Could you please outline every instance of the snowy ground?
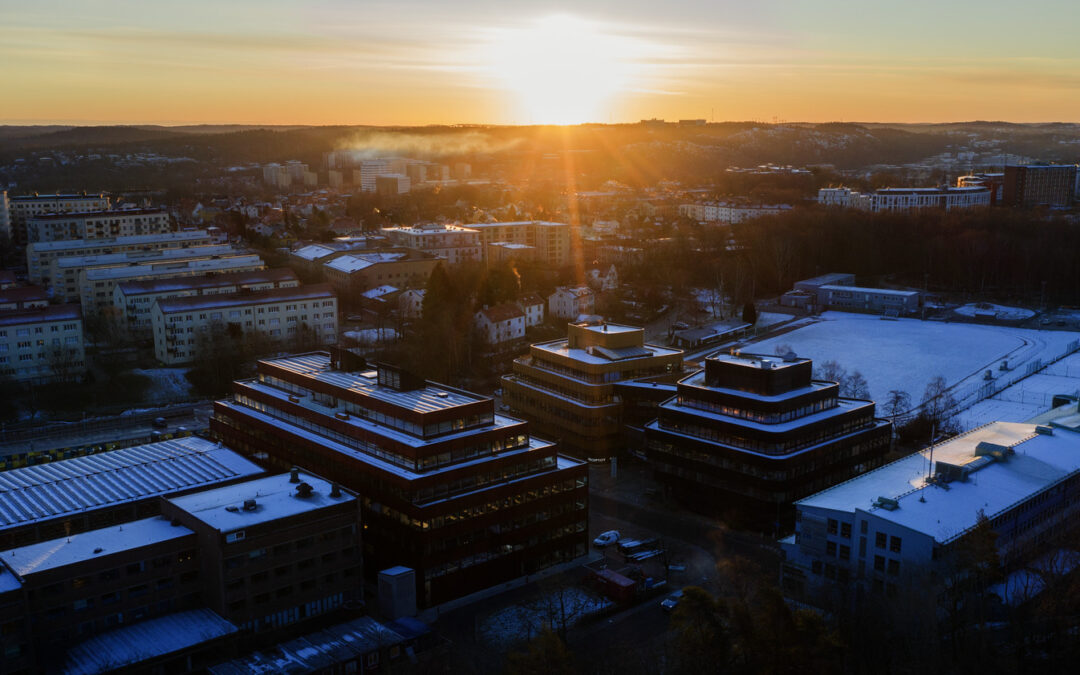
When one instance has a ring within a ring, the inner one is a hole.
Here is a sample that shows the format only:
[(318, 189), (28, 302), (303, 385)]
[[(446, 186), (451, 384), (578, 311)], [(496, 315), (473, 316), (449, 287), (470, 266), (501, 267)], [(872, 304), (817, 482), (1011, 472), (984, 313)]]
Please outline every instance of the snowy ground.
[(1004, 321), (1019, 321), (1031, 318), (1037, 313), (1035, 311), (1023, 308), (1017, 308), (981, 302), (979, 303), (973, 303), (956, 308), (954, 311), (958, 314), (969, 317), (973, 317), (977, 314), (988, 313), (994, 313), (996, 319)]
[(132, 373), (150, 378), (152, 382), (145, 395), (144, 403), (163, 403), (188, 401), (196, 398), (192, 391), (191, 386), (185, 376), (187, 368), (155, 368), (153, 369), (134, 369)]
[[(772, 354), (778, 345), (790, 345), (798, 355), (813, 359), (817, 370), (826, 361), (835, 360), (849, 372), (859, 371), (867, 379), (872, 399), (883, 401), (888, 391), (898, 389), (908, 392), (915, 403), (920, 401), (927, 384), (934, 376), (943, 375), (950, 386), (967, 391), (982, 385), (984, 372), (989, 369), (995, 378), (1003, 376), (998, 367), (1003, 359), (1008, 359), (1010, 376), (1035, 359), (1041, 359), (1044, 363), (1064, 353), (1070, 343), (1080, 338), (1080, 334), (1064, 331), (1044, 331), (963, 323), (926, 322), (913, 319), (883, 320), (876, 316), (826, 311), (817, 321), (782, 335), (747, 346), (746, 351)], [(1080, 370), (1080, 362), (1073, 368)]]
[(979, 402), (958, 416), (961, 428), (965, 430), (993, 421), (1022, 422), (1051, 409), (1054, 395), (1080, 394), (1080, 352), (1069, 356), (1045, 368), (1039, 373), (1026, 378), (986, 400)]
[(368, 329), (345, 331), (344, 336), (354, 340), (362, 344), (373, 344), (382, 341), (389, 341), (397, 339), (398, 336), (396, 330), (391, 328), (383, 328), (381, 329)]
[(530, 639), (540, 632), (543, 627), (551, 623), (553, 614), (557, 615), (555, 608), (562, 604), (567, 610), (568, 623), (572, 625), (583, 619), (612, 605), (611, 601), (588, 590), (575, 587), (571, 587), (554, 592), (564, 594), (561, 599), (554, 596), (533, 599), (520, 605), (506, 607), (486, 617), (481, 621), (479, 632), (482, 641), (505, 646)]

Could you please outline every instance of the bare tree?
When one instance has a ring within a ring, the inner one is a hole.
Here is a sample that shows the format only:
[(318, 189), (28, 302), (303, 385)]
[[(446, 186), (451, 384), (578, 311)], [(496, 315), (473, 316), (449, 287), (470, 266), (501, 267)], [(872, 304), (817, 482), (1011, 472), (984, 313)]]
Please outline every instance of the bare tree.
[(870, 399), (870, 394), (868, 384), (861, 372), (856, 371), (841, 380), (840, 394), (844, 396), (856, 399)]
[(847, 372), (836, 360), (830, 360), (822, 364), (819, 374), (819, 379), (840, 383), (843, 383), (847, 377)]
[(910, 396), (906, 391), (894, 389), (889, 391), (884, 402), (884, 408), (889, 418), (895, 425), (899, 416), (908, 411), (911, 407), (911, 400)]
[(939, 432), (950, 433), (955, 432), (955, 423), (951, 417), (957, 405), (956, 400), (952, 395), (944, 377), (939, 375), (930, 380), (926, 388), (923, 397), (921, 416), (927, 421), (934, 425)]

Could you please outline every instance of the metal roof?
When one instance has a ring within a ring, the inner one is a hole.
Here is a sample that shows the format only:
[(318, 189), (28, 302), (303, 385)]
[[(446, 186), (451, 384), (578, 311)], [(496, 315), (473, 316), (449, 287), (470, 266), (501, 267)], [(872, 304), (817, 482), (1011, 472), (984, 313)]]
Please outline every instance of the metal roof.
[(0, 530), (158, 495), (164, 495), (262, 473), (263, 469), (228, 449), (195, 436), (132, 447), (76, 458), (0, 472)]

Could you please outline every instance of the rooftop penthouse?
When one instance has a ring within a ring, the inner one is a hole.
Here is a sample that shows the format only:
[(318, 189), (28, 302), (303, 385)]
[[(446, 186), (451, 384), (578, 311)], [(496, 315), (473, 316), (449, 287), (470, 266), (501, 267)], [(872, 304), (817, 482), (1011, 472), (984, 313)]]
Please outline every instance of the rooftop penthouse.
[(401, 564), (416, 571), (416, 592), (420, 605), (434, 605), (584, 554), (587, 494), (585, 465), (557, 455), (555, 444), (530, 437), (528, 423), (496, 413), (493, 399), (425, 380), (387, 364), (372, 364), (350, 351), (338, 349), (334, 353), (316, 352), (259, 361), (255, 379), (236, 381), (232, 398), (216, 402), (210, 429), (228, 444), (250, 454), (263, 453), (276, 466), (305, 465), (363, 495), (365, 555), (369, 573)]

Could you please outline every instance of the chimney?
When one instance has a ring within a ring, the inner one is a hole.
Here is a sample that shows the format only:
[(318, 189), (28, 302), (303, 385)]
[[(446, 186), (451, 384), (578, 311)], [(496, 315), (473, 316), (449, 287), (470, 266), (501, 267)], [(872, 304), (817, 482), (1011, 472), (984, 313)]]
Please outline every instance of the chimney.
[(299, 468), (294, 466), (291, 470), (290, 475), (290, 483), (300, 483), (299, 474)]

